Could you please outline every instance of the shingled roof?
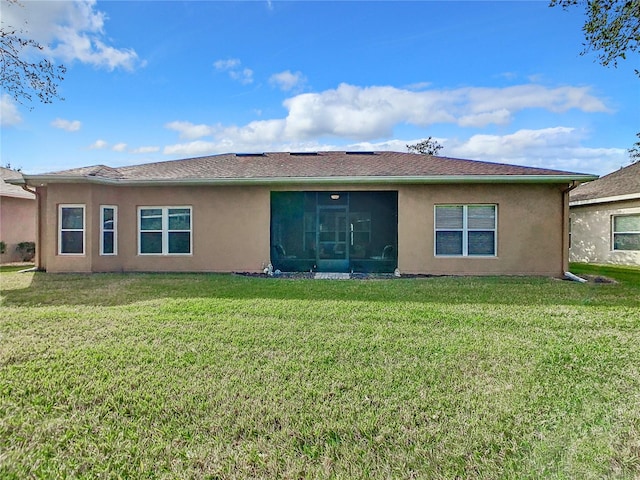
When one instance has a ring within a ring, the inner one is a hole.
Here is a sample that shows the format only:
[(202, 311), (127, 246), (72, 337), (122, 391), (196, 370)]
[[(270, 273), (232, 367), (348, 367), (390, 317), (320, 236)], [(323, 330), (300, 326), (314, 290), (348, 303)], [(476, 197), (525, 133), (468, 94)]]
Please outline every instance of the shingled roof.
[(407, 182), (480, 181), (588, 181), (597, 177), (590, 175), (546, 169), (408, 153), (382, 151), (378, 152), (310, 152), (292, 153), (284, 152), (253, 154), (226, 154), (113, 168), (99, 165), (24, 177), (30, 182), (70, 182), (81, 181), (118, 184), (219, 183), (285, 183), (318, 181), (323, 182), (379, 182), (403, 181)]
[(581, 185), (570, 193), (570, 204), (573, 205), (610, 202), (636, 198), (640, 198), (640, 162), (637, 162), (593, 181)]
[(35, 194), (26, 191), (19, 186), (6, 183), (11, 180), (22, 182), (23, 177), (20, 172), (2, 167), (0, 167), (0, 196), (29, 199), (35, 199)]

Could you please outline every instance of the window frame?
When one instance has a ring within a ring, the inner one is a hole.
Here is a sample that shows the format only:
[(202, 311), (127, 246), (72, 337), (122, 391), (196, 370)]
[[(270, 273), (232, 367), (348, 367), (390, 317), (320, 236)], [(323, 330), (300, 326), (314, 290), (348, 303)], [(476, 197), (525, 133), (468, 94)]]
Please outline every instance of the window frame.
[[(193, 208), (191, 205), (173, 206), (158, 206), (146, 205), (137, 207), (137, 255), (142, 256), (189, 256), (193, 255)], [(189, 230), (169, 230), (169, 211), (176, 209), (189, 209)], [(185, 252), (169, 253), (169, 233), (180, 233), (189, 232), (189, 252)], [(161, 210), (161, 230), (141, 230), (142, 210)], [(142, 247), (142, 232), (152, 232), (161, 233), (161, 252), (155, 252), (145, 253), (141, 251)]]
[[(494, 203), (470, 203), (466, 204), (458, 203), (454, 204), (438, 204), (434, 205), (434, 215), (433, 217), (434, 233), (433, 237), (434, 241), (433, 249), (434, 257), (441, 258), (496, 258), (498, 255), (498, 204)], [(438, 232), (462, 232), (462, 250), (461, 254), (445, 254), (437, 252), (437, 236)], [(462, 207), (463, 211), (462, 216), (463, 223), (461, 228), (437, 228), (437, 211), (439, 207)], [(494, 211), (494, 224), (492, 229), (486, 228), (469, 228), (468, 224), (469, 214), (469, 207), (492, 207)], [(493, 232), (493, 254), (469, 254), (469, 232), (487, 232)]]
[(640, 213), (629, 213), (627, 214), (615, 214), (611, 215), (611, 244), (610, 242), (612, 252), (640, 252), (640, 250), (616, 248), (615, 235), (638, 235), (640, 238), (640, 230), (634, 231), (616, 231), (616, 218), (625, 217), (636, 217), (640, 218)]
[[(86, 255), (86, 204), (59, 204), (58, 207), (58, 255), (69, 256), (82, 256)], [(63, 240), (62, 242), (63, 232), (78, 232), (82, 231), (82, 252), (63, 252)], [(62, 222), (63, 220), (63, 209), (80, 208), (82, 209), (82, 228), (80, 229), (63, 228)]]
[[(118, 205), (100, 205), (100, 256), (116, 256), (118, 253)], [(105, 253), (104, 248), (104, 239), (107, 232), (113, 233), (113, 252), (109, 253)], [(107, 209), (113, 209), (113, 227), (110, 229), (105, 229), (104, 214)]]

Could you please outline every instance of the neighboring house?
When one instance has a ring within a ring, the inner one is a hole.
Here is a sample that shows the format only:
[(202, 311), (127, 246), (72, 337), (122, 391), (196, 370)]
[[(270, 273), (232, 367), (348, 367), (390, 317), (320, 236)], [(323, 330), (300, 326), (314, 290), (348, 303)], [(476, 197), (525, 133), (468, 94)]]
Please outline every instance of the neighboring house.
[(576, 262), (587, 262), (608, 264), (640, 265), (640, 162), (625, 167), (594, 181), (581, 185), (570, 193), (571, 240), (570, 260)]
[(5, 263), (22, 261), (21, 253), (17, 251), (18, 244), (24, 242), (34, 242), (36, 238), (36, 206), (35, 195), (17, 186), (5, 182), (11, 180), (22, 181), (22, 173), (6, 168), (0, 167), (0, 241), (5, 242), (5, 253), (0, 254), (0, 263)]
[(40, 208), (37, 266), (50, 272), (169, 271), (210, 272), (259, 272), (269, 264), (283, 271), (354, 271), (393, 272), (397, 267), (402, 273), (471, 275), (504, 274), (562, 275), (568, 265), (568, 191), (576, 182), (594, 180), (596, 176), (552, 170), (396, 152), (321, 152), (297, 153), (228, 154), (115, 168), (96, 166), (38, 175), (24, 175), (25, 183), (37, 190)]

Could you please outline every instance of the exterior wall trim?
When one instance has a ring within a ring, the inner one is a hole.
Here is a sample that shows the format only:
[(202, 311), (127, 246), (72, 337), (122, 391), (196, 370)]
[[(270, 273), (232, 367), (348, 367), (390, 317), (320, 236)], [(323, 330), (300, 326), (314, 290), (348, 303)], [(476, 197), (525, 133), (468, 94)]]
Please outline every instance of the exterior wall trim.
[(571, 207), (577, 206), (588, 205), (603, 203), (609, 203), (621, 201), (630, 200), (640, 199), (640, 192), (636, 193), (614, 196), (602, 197), (591, 199), (571, 201), (570, 204)]
[(563, 183), (576, 181), (583, 182), (594, 180), (598, 176), (579, 175), (446, 175), (424, 176), (352, 176), (320, 177), (291, 177), (227, 178), (201, 179), (194, 178), (176, 179), (116, 179), (101, 177), (70, 176), (54, 175), (25, 175), (24, 180), (29, 186), (44, 186), (50, 183), (84, 183), (117, 186), (211, 186), (215, 185), (228, 186), (259, 185), (263, 186), (282, 185), (298, 185), (321, 184), (327, 185), (344, 184), (370, 185), (391, 184), (465, 184), (492, 183)]

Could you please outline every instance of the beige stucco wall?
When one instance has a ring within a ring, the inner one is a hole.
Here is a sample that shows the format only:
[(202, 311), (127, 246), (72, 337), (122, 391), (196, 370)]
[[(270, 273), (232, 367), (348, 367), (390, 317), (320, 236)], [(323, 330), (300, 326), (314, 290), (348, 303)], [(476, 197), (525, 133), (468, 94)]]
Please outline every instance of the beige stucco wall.
[(572, 236), (570, 252), (570, 261), (575, 262), (583, 262), (609, 264), (640, 265), (640, 251), (613, 251), (612, 246), (612, 215), (640, 214), (640, 199), (621, 202), (607, 203), (571, 207), (570, 213), (572, 228)]
[(30, 199), (5, 196), (0, 196), (0, 239), (6, 243), (6, 250), (5, 254), (0, 254), (0, 263), (14, 262), (23, 261), (16, 249), (18, 243), (25, 242), (35, 242), (36, 238), (36, 203), (35, 199)]
[[(407, 273), (451, 274), (512, 274), (561, 275), (566, 268), (565, 196), (562, 185), (471, 185), (418, 185), (360, 186), (356, 188), (345, 185), (270, 188), (266, 186), (226, 187), (193, 186), (167, 187), (111, 187), (99, 185), (53, 185), (39, 189), (44, 206), (40, 225), (43, 244), (39, 265), (51, 272), (128, 271), (200, 271), (204, 272), (259, 271), (269, 262), (270, 246), (270, 191), (275, 190), (398, 190), (398, 264), (401, 271)], [(434, 253), (434, 204), (494, 203), (498, 205), (498, 256), (490, 258), (435, 258)], [(137, 206), (179, 206), (192, 205), (193, 253), (187, 256), (137, 256)], [(83, 256), (57, 255), (57, 208), (61, 204), (86, 204), (86, 252)], [(118, 256), (99, 256), (99, 227), (100, 205), (118, 205)]]
[[(407, 273), (453, 274), (469, 275), (480, 274), (527, 274), (560, 276), (566, 268), (563, 216), (563, 199), (565, 195), (558, 185), (510, 185), (433, 185), (404, 187), (399, 194), (399, 241), (398, 250), (400, 271)], [(458, 203), (463, 204), (482, 203), (497, 204), (498, 213), (497, 257), (464, 257), (456, 258), (434, 257), (434, 204)]]

